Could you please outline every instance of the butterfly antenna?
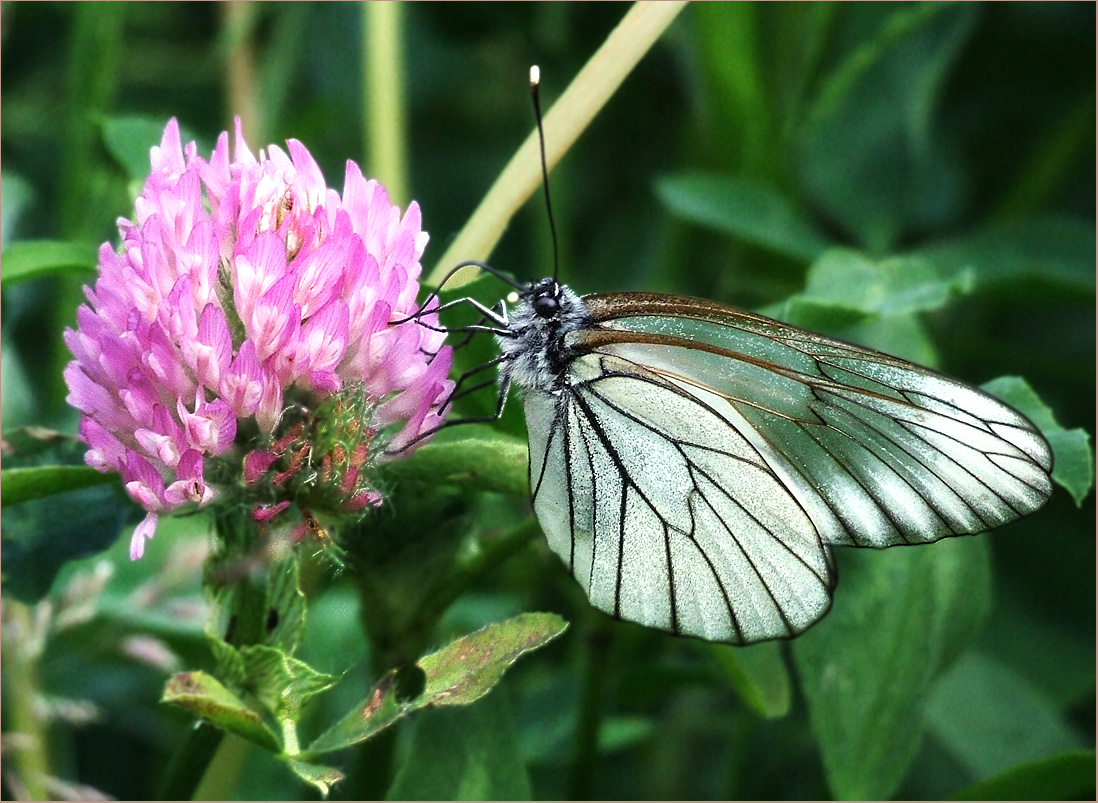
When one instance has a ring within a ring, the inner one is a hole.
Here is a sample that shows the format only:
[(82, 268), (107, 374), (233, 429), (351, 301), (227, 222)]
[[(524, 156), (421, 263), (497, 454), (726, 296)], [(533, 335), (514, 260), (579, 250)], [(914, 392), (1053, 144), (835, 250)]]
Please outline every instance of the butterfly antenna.
[(559, 256), (557, 236), (551, 204), (544, 134), (543, 127), (539, 93), (540, 73), (538, 66), (534, 65), (530, 69), (530, 83), (539, 140), (543, 185), (547, 212), (551, 234), (553, 250), (553, 279), (558, 278)]

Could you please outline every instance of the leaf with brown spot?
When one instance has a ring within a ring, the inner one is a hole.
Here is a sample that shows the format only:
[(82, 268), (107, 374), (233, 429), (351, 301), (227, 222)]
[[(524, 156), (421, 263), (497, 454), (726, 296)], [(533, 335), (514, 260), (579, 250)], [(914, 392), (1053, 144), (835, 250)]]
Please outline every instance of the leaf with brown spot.
[(422, 658), (417, 665), (427, 677), (423, 694), (402, 704), (398, 694), (396, 678), (399, 670), (393, 670), (386, 674), (365, 699), (313, 742), (299, 757), (306, 758), (348, 747), (368, 738), (412, 711), (428, 706), (469, 704), (489, 692), (499, 681), (506, 669), (525, 653), (549, 642), (567, 628), (568, 623), (555, 614), (527, 613), (501, 623), (491, 625), (455, 641), (438, 651)]
[(228, 732), (233, 733), (276, 753), (281, 752), (281, 743), (256, 712), (247, 707), (239, 698), (211, 676), (201, 671), (177, 673), (165, 685), (162, 701), (179, 705), (199, 717)]
[(421, 659), (418, 663), (427, 675), (427, 684), (423, 696), (417, 703), (417, 707), (425, 705), (455, 705), (472, 703), (494, 687), (508, 667), (522, 655), (545, 644), (565, 631), (568, 625), (560, 616), (544, 613), (527, 613), (501, 623), (491, 625), (458, 640), (438, 651)]

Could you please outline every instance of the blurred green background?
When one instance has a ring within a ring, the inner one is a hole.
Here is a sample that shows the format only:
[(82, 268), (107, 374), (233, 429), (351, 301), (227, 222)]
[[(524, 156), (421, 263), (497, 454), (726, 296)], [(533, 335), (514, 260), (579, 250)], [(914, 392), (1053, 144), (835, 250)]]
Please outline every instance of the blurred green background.
[[(1090, 427), (1095, 419), (1095, 6), (1044, 2), (1005, 4), (700, 4), (688, 7), (628, 78), (551, 176), (563, 280), (582, 292), (647, 289), (697, 295), (770, 313), (921, 361), (977, 384), (1005, 375), (1023, 375), (1065, 428)], [(564, 638), (520, 662), (494, 693), (469, 709), (421, 714), (339, 761), (350, 777), (334, 797), (755, 798), (1006, 796), (1086, 797), (1094, 792), (1095, 521), (1093, 494), (1079, 505), (1059, 486), (1045, 510), (989, 536), (885, 553), (839, 551), (841, 581), (831, 617), (795, 643), (733, 650), (648, 632), (595, 614), (539, 537), (467, 583), (430, 638), (443, 639), (524, 610), (556, 610), (574, 623)], [(2, 52), (2, 247), (44, 239), (78, 244), (68, 269), (35, 280), (3, 282), (3, 431), (34, 424), (73, 433), (78, 418), (64, 403), (62, 328), (72, 324), (99, 242), (117, 243), (116, 218), (129, 216), (148, 153), (172, 115), (205, 154), (239, 113), (252, 150), (293, 137), (305, 143), (337, 190), (348, 158), (371, 173), (365, 52), (382, 46), (359, 4), (2, 3)], [(143, 562), (128, 564), (124, 537), (107, 552), (67, 564), (38, 608), (5, 609), (4, 736), (25, 726), (10, 698), (14, 671), (54, 706), (40, 715), (50, 776), (124, 798), (151, 796), (189, 720), (156, 702), (169, 669), (203, 665), (198, 560), (205, 533), (195, 518), (165, 524)], [(622, 4), (401, 4), (403, 104), (407, 183), (432, 237), (423, 265), (429, 271), (532, 126), (526, 68), (539, 63), (548, 108), (628, 10)], [(373, 537), (381, 575), (390, 552), (425, 556), (406, 589), (447, 573), (461, 547), (526, 520), (527, 502), (513, 496), (397, 485)], [(306, 652), (318, 669), (349, 672), (340, 700), (358, 700), (380, 671), (360, 626), (400, 631), (400, 577), (362, 611), (351, 583), (317, 570)], [(4, 526), (4, 595), (34, 606), (53, 577), (18, 545), (47, 530), (73, 556), (103, 548), (87, 532), (117, 532), (118, 521), (90, 522), (72, 507), (50, 521), (15, 512)], [(271, 758), (240, 743), (224, 754), (206, 794), (240, 798), (295, 798), (314, 794)], [(490, 262), (522, 280), (548, 274), (553, 263), (543, 203), (538, 195), (514, 218)], [(918, 605), (937, 592), (971, 600), (971, 609), (927, 638)], [(5, 797), (18, 796), (18, 769), (5, 750)], [(500, 428), (521, 434), (518, 404)], [(842, 277), (880, 282), (880, 298)], [(935, 591), (910, 580), (920, 574), (951, 587)], [(88, 791), (57, 785), (53, 797)]]

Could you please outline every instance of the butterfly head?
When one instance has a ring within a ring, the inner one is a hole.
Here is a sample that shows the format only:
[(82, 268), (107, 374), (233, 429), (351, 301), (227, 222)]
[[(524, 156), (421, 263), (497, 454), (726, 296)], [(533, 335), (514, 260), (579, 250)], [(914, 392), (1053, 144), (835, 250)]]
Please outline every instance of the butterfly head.
[(554, 279), (546, 278), (529, 286), (523, 293), (523, 298), (527, 299), (535, 316), (542, 319), (549, 320), (557, 318), (561, 311), (561, 300), (563, 291), (567, 290)]
[(546, 278), (525, 287), (520, 294), (514, 313), (514, 321), (513, 328), (522, 326), (535, 328), (549, 337), (561, 336), (590, 324), (590, 315), (581, 298), (566, 286), (551, 278)]
[(570, 351), (565, 338), (569, 333), (590, 326), (590, 315), (580, 296), (554, 279), (546, 278), (528, 285), (520, 292), (507, 326), (507, 335), (498, 339), (506, 359), (500, 367), (510, 379), (520, 386), (531, 386), (548, 389), (558, 384), (570, 359)]

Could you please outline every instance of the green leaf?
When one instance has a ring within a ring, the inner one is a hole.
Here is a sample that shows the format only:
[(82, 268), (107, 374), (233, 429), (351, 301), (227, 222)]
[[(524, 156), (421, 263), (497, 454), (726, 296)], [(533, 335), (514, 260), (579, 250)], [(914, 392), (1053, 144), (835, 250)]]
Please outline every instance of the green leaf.
[(1004, 771), (1017, 764), (1084, 746), (1046, 696), (1023, 676), (1008, 666), (976, 651), (969, 651), (939, 681), (929, 699), (926, 712), (928, 729), (974, 777), (985, 777)]
[(1059, 755), (1018, 765), (1000, 774), (971, 786), (954, 796), (952, 800), (1089, 800), (1095, 798), (1095, 771), (1096, 759), (1094, 750), (1068, 751)]
[(0, 524), (0, 545), (4, 577), (4, 592), (26, 602), (36, 601), (48, 591), (60, 569), (69, 561), (101, 552), (116, 542), (135, 506), (125, 497), (118, 484), (100, 485), (44, 496), (15, 505), (6, 504)]
[(288, 765), (298, 777), (316, 787), (322, 796), (327, 797), (331, 787), (344, 779), (343, 773), (334, 768), (309, 762), (296, 757), (291, 757), (286, 760)]
[(308, 700), (334, 686), (340, 677), (318, 672), (307, 664), (287, 654), (281, 650), (264, 645), (248, 645), (240, 649), (247, 688), (267, 710), (278, 719), (287, 719), (296, 722), (302, 707)]
[(299, 575), (299, 561), (296, 556), (278, 563), (271, 568), (267, 598), (268, 612), (268, 627), (267, 644), (289, 655), (294, 654), (300, 645), (305, 628), (306, 599), (300, 588)]
[(399, 670), (392, 670), (377, 684), (368, 697), (310, 744), (305, 754), (311, 756), (344, 748), (364, 740), (412, 711), (428, 706), (463, 705), (473, 702), (488, 693), (509, 666), (524, 653), (542, 646), (563, 632), (568, 624), (555, 614), (527, 613), (501, 623), (490, 625), (477, 632), (458, 639), (442, 649), (421, 659), (417, 664), (427, 676), (422, 695), (406, 702)]
[(905, 233), (943, 224), (956, 216), (962, 201), (963, 181), (957, 156), (944, 146), (934, 120), (935, 108), (953, 62), (973, 26), (976, 10), (964, 4), (920, 4), (911, 6), (870, 6), (845, 16), (855, 23), (868, 17), (881, 17), (875, 35), (857, 37), (859, 44), (845, 53), (843, 62), (825, 78), (806, 118), (799, 126), (796, 159), (801, 185), (815, 204), (871, 252), (888, 251)]
[(545, 613), (526, 613), (501, 623), (490, 625), (474, 633), (456, 640), (444, 648), (421, 659), (418, 664), (427, 675), (426, 689), (418, 705), (463, 705), (471, 703), (488, 693), (499, 681), (506, 669), (525, 653), (542, 646), (558, 636), (568, 627), (568, 623), (557, 615)]
[(994, 615), (980, 634), (979, 648), (1021, 672), (1060, 710), (1086, 705), (1095, 692), (1096, 658), (1093, 640), (1080, 639), (1076, 630), (1057, 615), (1052, 621), (1030, 599), (1019, 596), (1008, 596), (997, 604)]
[(973, 271), (980, 292), (1015, 292), (1027, 288), (1047, 294), (1093, 302), (1096, 284), (1094, 262), (1096, 231), (1092, 222), (1063, 217), (1044, 216), (997, 224), (920, 250), (918, 254), (932, 260), (945, 273), (955, 273), (965, 269)]
[(1012, 186), (996, 204), (993, 217), (1006, 220), (1017, 219), (1028, 213), (1055, 205), (1077, 179), (1076, 171), (1081, 159), (1090, 151), (1094, 140), (1095, 122), (1095, 99), (1093, 93), (1083, 93), (1075, 101), (1072, 107), (1049, 120), (1039, 135), (1040, 139), (1026, 156), (1012, 177)]
[(398, 770), (386, 799), (431, 800), (500, 800), (531, 799), (530, 782), (519, 752), (516, 729), (504, 695), (493, 695), (470, 706), (436, 709), (423, 712), (413, 720), (410, 746), (405, 760)]
[(302, 661), (291, 656), (285, 656), (284, 661), (291, 681), (283, 694), (282, 716), (296, 720), (301, 709), (309, 700), (331, 688), (339, 682), (341, 676), (321, 673)]
[(244, 671), (244, 686), (250, 696), (267, 711), (276, 716), (280, 713), (283, 693), (290, 684), (290, 671), (284, 660), (286, 656), (279, 650), (263, 645), (246, 645), (239, 649)]
[[(782, 123), (782, 130), (777, 144), (783, 151), (775, 160), (784, 166), (788, 158), (788, 138), (803, 117), (802, 109), (817, 87), (821, 66), (833, 48), (835, 28), (850, 11), (838, 2), (772, 5), (765, 8), (769, 29), (764, 54), (767, 58), (765, 68), (766, 83), (770, 88), (771, 102), (777, 107)], [(735, 64), (726, 64), (725, 69), (734, 70)]]
[(914, 313), (884, 318), (870, 318), (843, 329), (829, 329), (830, 334), (910, 361), (923, 366), (934, 367), (939, 364), (939, 352), (920, 316)]
[(1023, 413), (1042, 431), (1053, 450), (1054, 460), (1052, 478), (1070, 493), (1079, 507), (1094, 486), (1094, 462), (1089, 433), (1082, 429), (1066, 430), (1056, 421), (1052, 411), (1037, 395), (1023, 378), (1015, 377), (1001, 377), (982, 385), (983, 389), (1014, 406)]
[(922, 740), (922, 712), (934, 681), (971, 640), (988, 609), (990, 597), (988, 545), (985, 538), (955, 538), (924, 546), (886, 550), (839, 550), (843, 580), (836, 592), (833, 610), (823, 622), (792, 643), (792, 652), (831, 791), (836, 799), (888, 798), (898, 788)]
[(826, 301), (794, 295), (776, 308), (764, 311), (762, 313), (795, 326), (814, 331), (835, 334), (862, 323), (867, 319), (867, 312), (848, 306), (838, 305), (830, 301)]
[(418, 450), (407, 459), (389, 463), (384, 467), (385, 476), (396, 482), (416, 482), (429, 485), (448, 484), (480, 491), (499, 492), (517, 496), (528, 495), (528, 456), (525, 441), (496, 434), (489, 437), (466, 438), (445, 442), (434, 442)]
[(672, 214), (684, 220), (714, 229), (750, 243), (796, 259), (808, 261), (817, 258), (829, 245), (829, 240), (789, 200), (767, 184), (747, 179), (703, 174), (682, 174), (662, 178), (656, 182), (657, 195)]
[(0, 288), (6, 288), (24, 281), (52, 276), (87, 274), (89, 279), (93, 276), (97, 263), (97, 253), (94, 247), (80, 243), (42, 240), (16, 242), (6, 248), (0, 256), (4, 268), (0, 276)]
[(718, 644), (706, 645), (725, 671), (730, 681), (750, 708), (764, 718), (773, 719), (783, 717), (789, 712), (792, 698), (792, 684), (781, 646), (778, 642), (764, 642), (746, 647), (734, 647)]
[(651, 716), (613, 716), (603, 719), (599, 728), (598, 739), (598, 752), (605, 754), (625, 750), (653, 737), (657, 731), (656, 724)]
[(233, 733), (273, 752), (280, 752), (281, 746), (278, 739), (260, 718), (258, 714), (250, 709), (235, 695), (212, 677), (201, 671), (176, 673), (165, 685), (162, 702), (173, 703), (186, 709), (198, 717), (206, 720), (228, 732)]
[(214, 656), (217, 676), (230, 688), (236, 690), (242, 690), (246, 687), (247, 679), (247, 670), (240, 650), (212, 634), (208, 634), (207, 642)]
[(374, 688), (366, 700), (353, 708), (343, 717), (311, 743), (303, 755), (313, 756), (345, 748), (367, 739), (399, 719), (412, 709), (412, 704), (399, 701), (396, 691), (395, 670), (388, 673)]
[(858, 311), (866, 315), (893, 316), (940, 309), (956, 297), (970, 293), (975, 283), (971, 274), (965, 271), (944, 280), (931, 260), (916, 256), (901, 256), (875, 260), (855, 251), (846, 249), (831, 249), (824, 254), (811, 267), (806, 277), (806, 286), (800, 298)]
[(393, 673), (394, 693), (398, 702), (405, 703), (413, 702), (423, 694), (426, 688), (426, 674), (418, 664), (398, 667)]
[(34, 189), (28, 181), (21, 176), (11, 171), (0, 170), (0, 196), (4, 200), (0, 213), (0, 248), (6, 248), (9, 242), (17, 238), (18, 234), (16, 230), (20, 219), (25, 211), (30, 207), (35, 197)]
[(760, 36), (762, 23), (769, 15), (766, 10), (752, 4), (710, 6), (700, 3), (692, 9), (692, 29), (695, 39), (692, 45), (691, 62), (703, 70), (702, 84), (711, 87), (712, 97), (706, 116), (707, 128), (721, 132), (727, 160), (732, 160), (746, 172), (757, 175), (778, 160), (781, 144), (775, 128), (774, 97), (768, 90), (767, 72), (772, 38)]
[(810, 330), (823, 332), (925, 365), (937, 365), (937, 352), (918, 314), (943, 308), (956, 297), (970, 292), (973, 285), (971, 275), (964, 272), (944, 279), (931, 261), (920, 257), (904, 256), (875, 260), (855, 251), (844, 249), (831, 249), (815, 262), (808, 272), (805, 290), (787, 300), (774, 314), (787, 322)]
[(0, 485), (3, 489), (0, 503), (10, 506), (64, 492), (111, 483), (116, 483), (120, 480), (118, 474), (100, 472), (88, 466), (38, 466), (40, 467), (8, 469), (0, 472)]
[[(131, 181), (143, 182), (150, 170), (150, 150), (161, 143), (167, 121), (163, 118), (132, 116), (107, 118), (102, 124), (102, 133), (103, 141), (108, 151), (123, 168)], [(196, 138), (181, 129), (181, 140), (184, 144)]]

